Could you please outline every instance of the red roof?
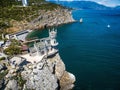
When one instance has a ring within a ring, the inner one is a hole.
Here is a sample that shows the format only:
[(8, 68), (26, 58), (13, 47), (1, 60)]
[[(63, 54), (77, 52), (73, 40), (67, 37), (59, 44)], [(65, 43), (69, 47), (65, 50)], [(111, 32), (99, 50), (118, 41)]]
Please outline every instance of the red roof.
[(25, 51), (28, 50), (28, 46), (26, 45), (25, 45), (21, 47), (21, 50)]

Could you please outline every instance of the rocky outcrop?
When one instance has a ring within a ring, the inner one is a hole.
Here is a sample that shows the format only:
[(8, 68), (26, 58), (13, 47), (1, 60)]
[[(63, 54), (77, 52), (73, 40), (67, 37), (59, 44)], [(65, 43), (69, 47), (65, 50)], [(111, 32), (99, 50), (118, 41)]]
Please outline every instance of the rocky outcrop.
[(26, 89), (45, 90), (57, 90), (61, 89), (61, 90), (65, 89), (63, 90), (68, 90), (72, 88), (73, 88), (74, 84), (73, 86), (74, 81), (75, 83), (75, 79), (74, 75), (71, 74), (66, 71), (65, 70), (65, 66), (61, 59), (60, 58), (60, 57), (57, 53), (56, 56), (52, 57), (53, 58), (45, 59), (43, 60), (38, 63), (32, 64), (30, 64), (24, 67), (26, 69), (21, 73), (22, 77), (26, 80), (26, 82), (24, 86), (24, 90)]
[(17, 67), (13, 68), (10, 66), (9, 65), (8, 72), (4, 77), (4, 79), (1, 79), (0, 83), (0, 87), (1, 89), (4, 84), (4, 90), (69, 90), (73, 88), (74, 87), (75, 77), (74, 75), (66, 71), (65, 66), (65, 65), (61, 59), (58, 53), (57, 54), (52, 56), (53, 57), (46, 58), (36, 63), (27, 63), (29, 64), (22, 66), (24, 67)]
[(3, 65), (0, 64), (0, 71), (3, 70), (4, 66), (3, 68)]
[(56, 56), (48, 59), (47, 62), (49, 69), (50, 67), (51, 73), (52, 71), (59, 80), (60, 80), (60, 79), (64, 73), (65, 69), (65, 65), (61, 59), (59, 55), (60, 54), (56, 54)]
[(65, 65), (61, 59), (59, 55), (60, 54), (56, 54), (56, 56), (47, 60), (47, 62), (50, 64), (54, 64), (49, 66), (54, 66), (52, 68), (54, 69), (54, 73), (57, 78), (59, 82), (60, 90), (69, 90), (73, 88), (74, 87), (75, 77), (74, 75), (66, 71), (65, 66)]
[(24, 86), (24, 90), (28, 89), (29, 90), (33, 90), (31, 89), (38, 90), (56, 90), (58, 88), (57, 79), (55, 75), (53, 74), (52, 73), (49, 69), (49, 68), (45, 62), (40, 62), (33, 65), (29, 65), (28, 67), (24, 67), (26, 68), (25, 71), (22, 72), (22, 75), (25, 80), (27, 80)]
[(68, 22), (73, 22), (74, 20), (71, 15), (71, 11), (67, 10), (69, 9), (63, 9), (60, 8), (56, 9), (52, 11), (44, 11), (43, 9), (42, 13), (40, 10), (40, 16), (32, 21), (32, 22), (28, 24), (30, 24), (34, 27), (41, 28), (41, 27), (54, 26), (55, 25), (56, 26), (61, 24), (70, 23)]
[(0, 82), (0, 88), (2, 88), (4, 81), (4, 79), (1, 79)]
[(71, 90), (74, 86), (73, 82), (74, 83), (75, 82), (75, 78), (74, 75), (66, 71), (65, 71), (60, 80), (60, 82), (61, 90)]
[(35, 29), (39, 29), (51, 26), (56, 26), (62, 24), (73, 22), (76, 21), (72, 18), (71, 11), (68, 9), (62, 8), (58, 8), (54, 10), (49, 11), (51, 10), (39, 10), (38, 14), (40, 15), (38, 17), (33, 19), (33, 20), (29, 22), (25, 20), (21, 21), (19, 21), (11, 20), (10, 23), (13, 27), (7, 28), (6, 30), (10, 33), (26, 29), (33, 29), (31, 30)]
[(18, 85), (16, 80), (9, 80), (9, 81), (6, 86), (5, 90), (18, 90)]

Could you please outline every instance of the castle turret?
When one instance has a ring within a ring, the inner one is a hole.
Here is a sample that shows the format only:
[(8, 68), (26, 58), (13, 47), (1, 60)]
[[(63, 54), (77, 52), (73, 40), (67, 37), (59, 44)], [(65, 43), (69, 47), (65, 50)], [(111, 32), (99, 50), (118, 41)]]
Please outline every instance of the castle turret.
[(52, 38), (56, 38), (57, 33), (57, 29), (54, 29), (54, 27), (51, 31), (49, 28), (49, 37)]
[(49, 37), (45, 38), (41, 38), (41, 39), (34, 40), (34, 46), (29, 49), (30, 51), (30, 56), (32, 56), (38, 58), (38, 57), (41, 58), (40, 60), (44, 59), (42, 58), (47, 58), (57, 53), (58, 51), (56, 47), (54, 47), (58, 45), (58, 42), (56, 40), (57, 30), (52, 29), (54, 30), (49, 30)]
[(54, 29), (50, 30), (49, 29), (49, 34), (50, 42), (52, 46), (57, 46), (58, 44), (57, 40), (56, 42), (57, 29), (56, 30)]

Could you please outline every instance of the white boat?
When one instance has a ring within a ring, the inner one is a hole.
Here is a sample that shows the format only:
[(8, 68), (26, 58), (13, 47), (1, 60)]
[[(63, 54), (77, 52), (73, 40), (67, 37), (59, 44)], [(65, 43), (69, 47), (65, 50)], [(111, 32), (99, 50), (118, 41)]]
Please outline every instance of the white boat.
[(80, 17), (80, 23), (84, 22), (83, 21), (82, 17), (81, 19)]
[(108, 23), (107, 27), (110, 28), (110, 25)]

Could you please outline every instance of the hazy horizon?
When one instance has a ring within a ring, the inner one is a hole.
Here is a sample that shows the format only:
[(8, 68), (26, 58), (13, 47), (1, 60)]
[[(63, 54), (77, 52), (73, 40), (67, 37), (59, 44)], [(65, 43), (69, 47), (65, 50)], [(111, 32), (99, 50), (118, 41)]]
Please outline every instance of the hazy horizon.
[[(103, 5), (107, 6), (112, 7), (120, 6), (120, 0), (58, 0), (61, 1), (91, 1), (96, 2)], [(49, 1), (59, 1), (57, 0), (46, 0)]]

